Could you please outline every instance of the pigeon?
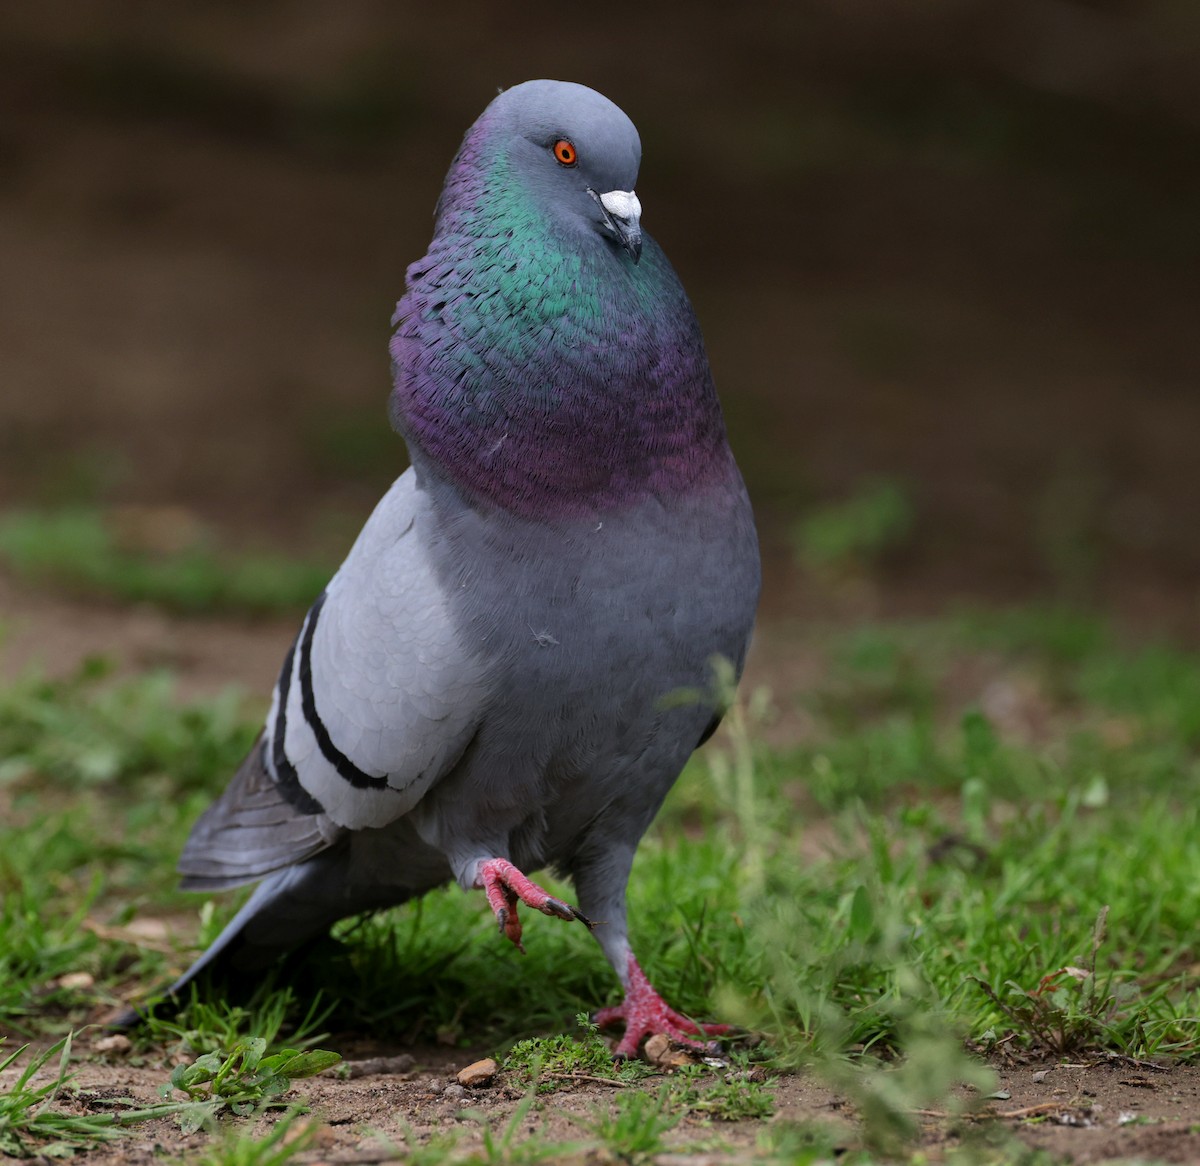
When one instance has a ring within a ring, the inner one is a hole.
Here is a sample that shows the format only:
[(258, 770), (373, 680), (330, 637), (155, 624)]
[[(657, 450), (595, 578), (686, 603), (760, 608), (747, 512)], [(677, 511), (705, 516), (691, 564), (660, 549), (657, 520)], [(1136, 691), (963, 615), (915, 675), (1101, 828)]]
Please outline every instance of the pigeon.
[[(624, 988), (624, 1002), (595, 1014), (601, 1027), (625, 1026), (614, 1053), (629, 1058), (656, 1031), (692, 1042), (727, 1030), (697, 1023), (666, 1005), (633, 956), (627, 932), (626, 890), (637, 845), (691, 753), (711, 735), (721, 717), (712, 682), (715, 656), (742, 668), (757, 606), (761, 567), (751, 505), (731, 452), (697, 319), (675, 272), (641, 224), (635, 185), (642, 150), (635, 126), (611, 100), (580, 84), (538, 79), (501, 91), (468, 131), (444, 181), (428, 253), (410, 266), (393, 320), (391, 420), (409, 448), (410, 465), (377, 505), (344, 562), (307, 614), (282, 665), (263, 731), (224, 792), (196, 823), (178, 861), (184, 889), (209, 892), (258, 882), (253, 894), (207, 951), (166, 991), (172, 1000), (203, 971), (252, 974), (321, 935), (339, 919), (404, 903), (448, 882), (483, 891), (502, 935), (523, 951), (519, 906), (589, 926)], [(548, 866), (571, 880), (578, 906), (551, 895), (528, 876)]]

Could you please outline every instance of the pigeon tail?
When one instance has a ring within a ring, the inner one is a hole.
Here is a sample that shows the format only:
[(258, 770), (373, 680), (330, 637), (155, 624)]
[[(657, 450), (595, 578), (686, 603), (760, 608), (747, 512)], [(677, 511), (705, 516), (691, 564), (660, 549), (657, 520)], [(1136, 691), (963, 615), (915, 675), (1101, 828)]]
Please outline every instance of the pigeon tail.
[(130, 1010), (120, 1018), (117, 1027), (133, 1027), (150, 1013), (178, 1009), (186, 999), (186, 989), (205, 974), (240, 995), (254, 990), (262, 981), (264, 973), (282, 957), (297, 957), (325, 936), (330, 926), (342, 917), (396, 905), (411, 897), (410, 889), (387, 886), (347, 888), (348, 846), (342, 843), (297, 866), (288, 867), (265, 878), (205, 952), (149, 1006)]
[(621, 1005), (603, 1009), (594, 1014), (594, 1022), (599, 1027), (607, 1027), (618, 1021), (625, 1022), (625, 1032), (613, 1050), (614, 1056), (620, 1059), (636, 1058), (643, 1039), (656, 1033), (664, 1033), (673, 1039), (694, 1048), (707, 1049), (707, 1045), (691, 1036), (721, 1036), (731, 1031), (731, 1026), (724, 1024), (703, 1024), (695, 1022), (670, 1008), (650, 983), (631, 952), (628, 957), (626, 997)]
[[(119, 1030), (136, 1028), (153, 1016), (174, 1015), (185, 1002), (184, 991), (206, 971), (219, 977), (227, 976), (235, 965), (238, 953), (245, 945), (244, 929), (247, 923), (261, 912), (265, 903), (269, 903), (273, 896), (273, 883), (279, 880), (278, 876), (263, 882), (216, 939), (192, 965), (177, 979), (144, 1004), (129, 1008), (107, 1022), (106, 1027)], [(291, 872), (284, 871), (283, 878)]]
[(484, 859), (479, 863), (474, 885), (483, 889), (497, 920), (500, 932), (524, 954), (525, 950), (522, 943), (522, 928), (517, 911), (518, 903), (522, 902), (544, 914), (569, 921), (577, 918), (591, 930), (595, 925), (576, 908), (554, 897), (529, 879), (508, 860), (500, 858)]

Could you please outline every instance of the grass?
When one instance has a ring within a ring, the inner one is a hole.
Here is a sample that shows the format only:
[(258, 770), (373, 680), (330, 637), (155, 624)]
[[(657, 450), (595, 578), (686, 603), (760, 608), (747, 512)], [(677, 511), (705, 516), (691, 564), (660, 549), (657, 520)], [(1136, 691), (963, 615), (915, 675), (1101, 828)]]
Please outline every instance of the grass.
[(582, 1033), (581, 1038), (567, 1032), (544, 1037), (527, 1038), (512, 1045), (501, 1066), (509, 1079), (526, 1086), (531, 1086), (536, 1093), (549, 1093), (561, 1088), (564, 1082), (584, 1078), (607, 1080), (619, 1084), (634, 1084), (654, 1074), (649, 1065), (637, 1060), (614, 1062), (610, 1052), (586, 1014), (581, 1012), (576, 1018), (576, 1024)]
[(122, 602), (147, 602), (178, 613), (213, 612), (259, 614), (304, 608), (320, 593), (333, 571), (330, 565), (263, 553), (231, 554), (215, 546), (212, 537), (188, 514), (171, 511), (103, 511), (89, 505), (51, 510), (10, 511), (0, 516), (0, 564), (22, 579), (77, 595), (98, 596)]
[[(57, 1112), (50, 1108), (69, 1079), (68, 1067), (70, 1044), (68, 1039), (42, 1053), (29, 1056), (15, 1081), (0, 1098), (0, 1153), (14, 1157), (32, 1156), (34, 1144), (45, 1153), (60, 1156), (71, 1153), (76, 1147), (89, 1146), (116, 1137), (116, 1132), (112, 1116), (78, 1117)], [(59, 1054), (58, 1070), (51, 1081), (37, 1085), (32, 1084), (38, 1073), (52, 1061), (55, 1053)], [(22, 1046), (4, 1056), (0, 1056), (0, 1072), (12, 1068), (28, 1051), (28, 1046)]]
[[(852, 1100), (864, 1120), (866, 1154), (905, 1154), (915, 1111), (990, 1092), (990, 1073), (978, 1056), (1001, 1042), (1055, 1055), (1200, 1059), (1200, 987), (1195, 927), (1200, 908), (1193, 858), (1200, 817), (1193, 793), (1200, 768), (1200, 656), (1161, 644), (1127, 645), (1105, 624), (1073, 610), (1031, 609), (952, 616), (935, 622), (810, 631), (806, 647), (823, 657), (822, 683), (802, 697), (811, 733), (787, 750), (763, 744), (753, 694), (730, 713), (728, 733), (691, 763), (638, 854), (631, 887), (632, 941), (653, 981), (685, 1013), (734, 1020), (767, 1036), (755, 1055), (774, 1073), (803, 1064)], [(236, 907), (225, 898), (208, 905), (174, 891), (168, 874), (190, 823), (232, 770), (256, 729), (238, 696), (183, 706), (161, 676), (120, 681), (93, 662), (65, 681), (24, 678), (0, 693), (0, 1028), (45, 1041), (83, 1023), (93, 1012), (163, 982)], [(614, 1107), (580, 1131), (626, 1162), (652, 1154), (685, 1114), (720, 1124), (769, 1113), (773, 1092), (740, 1062), (724, 1074), (641, 1084), (642, 1066), (613, 1067), (594, 1033), (560, 1037), (578, 1011), (614, 1000), (615, 980), (582, 929), (533, 918), (524, 960), (501, 943), (479, 898), (448, 889), (400, 911), (341, 926), (332, 956), (314, 961), (313, 984), (324, 992), (315, 1012), (309, 988), (266, 985), (250, 1006), (196, 1003), (144, 1039), (221, 1060), (258, 1038), (265, 1058), (327, 1041), (317, 1030), (361, 1029), (385, 1038), (507, 1048), (504, 1077), (543, 1106), (577, 1074), (614, 1079)], [(819, 1160), (823, 1136), (805, 1127), (779, 1126), (762, 1142), (762, 1157)], [(522, 1145), (512, 1127), (490, 1126), (485, 1161), (536, 1160), (546, 1146)], [(210, 1146), (231, 1162), (250, 1152), (235, 1139)], [(54, 1131), (23, 1127), (20, 1144), (41, 1146)], [(274, 1141), (262, 1161), (283, 1161), (292, 1149)], [(149, 918), (167, 925), (157, 937), (134, 925)], [(452, 1149), (421, 1145), (438, 1162)]]
[(902, 544), (909, 534), (914, 520), (914, 509), (908, 493), (897, 483), (887, 479), (864, 483), (852, 497), (840, 502), (811, 507), (792, 532), (795, 553), (800, 562), (816, 572), (835, 577), (864, 571), (875, 566), (885, 553)]
[[(27, 1044), (0, 1058), (0, 1074), (17, 1066), (17, 1075), (6, 1091), (0, 1095), (0, 1154), (18, 1159), (40, 1155), (42, 1160), (72, 1156), (76, 1150), (86, 1150), (119, 1137), (123, 1128), (164, 1117), (182, 1117), (197, 1106), (192, 1102), (141, 1106), (125, 1097), (110, 1103), (108, 1113), (67, 1113), (56, 1107), (72, 1090), (72, 1073), (70, 1069), (72, 1038), (68, 1036), (41, 1052), (31, 1052)], [(57, 1056), (57, 1063), (48, 1080), (35, 1084), (40, 1074), (55, 1062)], [(216, 1106), (207, 1107), (215, 1113)]]
[(318, 1126), (297, 1114), (290, 1113), (275, 1122), (267, 1133), (261, 1134), (254, 1130), (226, 1126), (200, 1151), (189, 1150), (179, 1161), (190, 1166), (281, 1166), (299, 1154), (304, 1154), (312, 1148)]
[[(146, 1045), (163, 1047), (180, 1056), (224, 1054), (224, 1050), (255, 1040), (263, 1041), (263, 1056), (312, 1049), (327, 1038), (328, 1033), (320, 1031), (334, 1006), (325, 1004), (319, 993), (303, 1002), (289, 986), (276, 987), (273, 977), (267, 977), (245, 1006), (217, 997), (205, 1000), (193, 987), (190, 998), (178, 1012), (172, 1015), (152, 1015), (135, 1035)], [(286, 1042), (281, 1036), (286, 1031)]]
[(664, 1085), (654, 1092), (635, 1092), (624, 1094), (611, 1111), (597, 1110), (592, 1118), (579, 1123), (588, 1130), (620, 1161), (633, 1164), (644, 1162), (667, 1148), (663, 1136), (678, 1124), (681, 1115), (671, 1112), (670, 1086)]

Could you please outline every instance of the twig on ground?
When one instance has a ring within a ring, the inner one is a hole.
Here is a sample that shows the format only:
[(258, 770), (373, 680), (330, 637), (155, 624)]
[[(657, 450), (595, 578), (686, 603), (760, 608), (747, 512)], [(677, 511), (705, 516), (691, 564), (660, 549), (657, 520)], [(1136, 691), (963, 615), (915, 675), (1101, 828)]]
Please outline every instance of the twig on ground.
[(617, 1088), (627, 1088), (627, 1082), (614, 1079), (603, 1078), (587, 1074), (572, 1072), (568, 1073), (558, 1072), (550, 1072), (545, 1075), (555, 1078), (590, 1082)]

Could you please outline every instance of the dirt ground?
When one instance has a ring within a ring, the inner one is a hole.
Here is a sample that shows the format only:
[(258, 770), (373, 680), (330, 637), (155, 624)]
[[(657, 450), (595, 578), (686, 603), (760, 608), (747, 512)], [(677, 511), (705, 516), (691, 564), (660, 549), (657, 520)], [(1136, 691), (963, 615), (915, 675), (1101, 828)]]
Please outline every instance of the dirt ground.
[[(932, 1162), (965, 1139), (1007, 1131), (1023, 1142), (1072, 1162), (1097, 1163), (1120, 1159), (1190, 1163), (1200, 1159), (1200, 1067), (1160, 1067), (1116, 1058), (1068, 1064), (1030, 1060), (1016, 1065), (997, 1057), (998, 1096), (981, 1104), (975, 1117), (964, 1121), (935, 1111), (920, 1115), (922, 1147)], [(300, 1083), (284, 1100), (302, 1100), (311, 1107), (315, 1136), (312, 1147), (296, 1160), (303, 1163), (371, 1163), (398, 1160), (407, 1138), (422, 1142), (454, 1130), (463, 1149), (481, 1145), (481, 1124), (468, 1110), (485, 1117), (494, 1129), (505, 1129), (525, 1090), (502, 1073), (488, 1086), (462, 1091), (455, 1074), (483, 1053), (432, 1047), (385, 1049), (348, 1037), (332, 1040), (353, 1068), (369, 1057), (408, 1055), (411, 1068), (341, 1079), (330, 1075)], [(786, 1075), (774, 1083), (775, 1114), (765, 1121), (722, 1123), (688, 1116), (664, 1137), (669, 1151), (655, 1160), (693, 1165), (740, 1161), (773, 1123), (815, 1124), (827, 1130), (837, 1149), (859, 1146), (853, 1109), (822, 1085), (802, 1075)], [(85, 1060), (78, 1067), (75, 1093), (63, 1097), (62, 1108), (69, 1112), (105, 1112), (104, 1100), (127, 1097), (143, 1104), (155, 1103), (169, 1068), (127, 1065), (111, 1060)], [(563, 1084), (540, 1112), (531, 1113), (519, 1136), (538, 1135), (568, 1142), (588, 1136), (582, 1123), (612, 1104), (619, 1086), (572, 1080)], [(136, 1127), (128, 1138), (86, 1154), (88, 1164), (149, 1163), (200, 1149), (208, 1136), (182, 1134), (172, 1119), (164, 1118)], [(81, 1057), (88, 1057), (86, 1039), (76, 1046)], [(265, 1133), (270, 1117), (255, 1127)]]

